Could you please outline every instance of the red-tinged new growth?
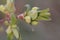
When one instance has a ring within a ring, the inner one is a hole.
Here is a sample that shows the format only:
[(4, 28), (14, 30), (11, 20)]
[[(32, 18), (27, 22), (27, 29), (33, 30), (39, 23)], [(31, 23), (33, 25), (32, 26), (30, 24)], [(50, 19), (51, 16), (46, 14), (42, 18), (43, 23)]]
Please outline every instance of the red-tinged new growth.
[(6, 15), (6, 20), (8, 20), (9, 22), (10, 18), (10, 14), (8, 12)]
[(24, 14), (20, 14), (16, 17), (19, 19), (25, 20), (24, 19)]

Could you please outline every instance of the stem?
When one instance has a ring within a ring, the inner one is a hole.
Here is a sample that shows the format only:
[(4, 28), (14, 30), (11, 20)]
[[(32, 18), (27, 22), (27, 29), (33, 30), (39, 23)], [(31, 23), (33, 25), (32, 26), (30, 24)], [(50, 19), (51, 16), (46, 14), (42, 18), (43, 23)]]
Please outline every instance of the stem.
[(19, 36), (18, 40), (22, 40), (21, 34), (19, 34)]

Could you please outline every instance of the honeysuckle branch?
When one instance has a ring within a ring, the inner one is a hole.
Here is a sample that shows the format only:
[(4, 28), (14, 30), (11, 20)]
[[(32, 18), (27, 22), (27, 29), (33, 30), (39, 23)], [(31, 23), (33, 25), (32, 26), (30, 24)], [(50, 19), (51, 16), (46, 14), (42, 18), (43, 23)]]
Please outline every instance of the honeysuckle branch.
[(8, 39), (9, 40), (13, 40), (14, 37), (14, 35), (17, 40), (22, 40), (20, 32), (17, 26), (17, 22), (19, 19), (22, 20), (31, 25), (37, 25), (38, 24), (38, 20), (42, 21), (40, 20), (50, 21), (51, 19), (50, 18), (51, 14), (49, 12), (49, 8), (41, 10), (37, 7), (32, 7), (31, 9), (30, 5), (26, 5), (25, 7), (27, 8), (26, 11), (25, 11), (22, 13), (18, 15), (15, 14), (16, 9), (15, 8), (14, 4), (14, 0), (7, 0), (7, 3), (4, 5), (0, 5), (0, 15), (2, 15), (0, 18), (1, 18), (0, 21), (1, 24), (1, 19), (3, 23), (8, 26), (6, 31)]

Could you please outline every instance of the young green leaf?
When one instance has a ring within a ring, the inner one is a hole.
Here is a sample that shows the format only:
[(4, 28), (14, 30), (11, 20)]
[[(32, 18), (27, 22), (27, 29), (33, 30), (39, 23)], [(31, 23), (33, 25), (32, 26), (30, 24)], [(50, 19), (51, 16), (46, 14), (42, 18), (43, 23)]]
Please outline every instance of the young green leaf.
[(15, 14), (12, 13), (11, 16), (11, 25), (17, 24), (16, 23), (17, 20)]
[(5, 10), (5, 6), (4, 5), (0, 5), (0, 11), (4, 12)]
[(31, 20), (30, 16), (25, 16), (25, 18), (24, 18), (27, 23), (29, 24), (31, 21)]
[(37, 25), (39, 23), (36, 21), (32, 21), (31, 25), (32, 24), (33, 25)]
[(18, 39), (19, 37), (19, 31), (17, 29), (13, 28), (12, 29), (13, 33), (16, 38)]
[(11, 34), (12, 30), (10, 25), (9, 25), (6, 31), (7, 34)]
[(12, 25), (12, 28), (17, 28), (17, 25)]
[(11, 34), (7, 34), (7, 39), (9, 40), (13, 40), (13, 33), (9, 33)]
[(29, 16), (33, 19), (31, 20), (35, 20), (36, 19), (38, 15), (37, 10), (31, 10), (30, 12), (29, 10), (28, 16)]
[(9, 40), (13, 40), (13, 35), (12, 31), (11, 26), (8, 26), (7, 30), (6, 31), (7, 35), (7, 39)]
[(40, 18), (39, 16), (37, 20), (41, 20), (50, 21), (51, 19), (50, 18), (46, 16), (44, 17), (45, 16), (40, 16)]
[(14, 0), (7, 0), (7, 4), (5, 6), (7, 10), (11, 13), (11, 12), (14, 13), (15, 9), (14, 4)]
[(7, 4), (10, 3), (14, 2), (14, 0), (7, 0)]
[(37, 20), (47, 20), (45, 21), (49, 20), (50, 22), (50, 18), (51, 14), (49, 13), (49, 9), (43, 9), (45, 10), (41, 10)]

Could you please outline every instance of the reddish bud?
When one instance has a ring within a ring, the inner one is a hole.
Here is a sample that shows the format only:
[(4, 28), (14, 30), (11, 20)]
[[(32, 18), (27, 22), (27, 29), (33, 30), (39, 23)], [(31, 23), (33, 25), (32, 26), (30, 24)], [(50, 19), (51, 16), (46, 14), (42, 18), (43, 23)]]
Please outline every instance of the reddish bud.
[(24, 14), (20, 14), (16, 17), (19, 19), (23, 19), (22, 20), (24, 19)]
[(3, 24), (4, 23), (4, 19), (0, 19), (0, 24)]
[(8, 12), (6, 15), (6, 19), (9, 20), (10, 20), (10, 14)]

